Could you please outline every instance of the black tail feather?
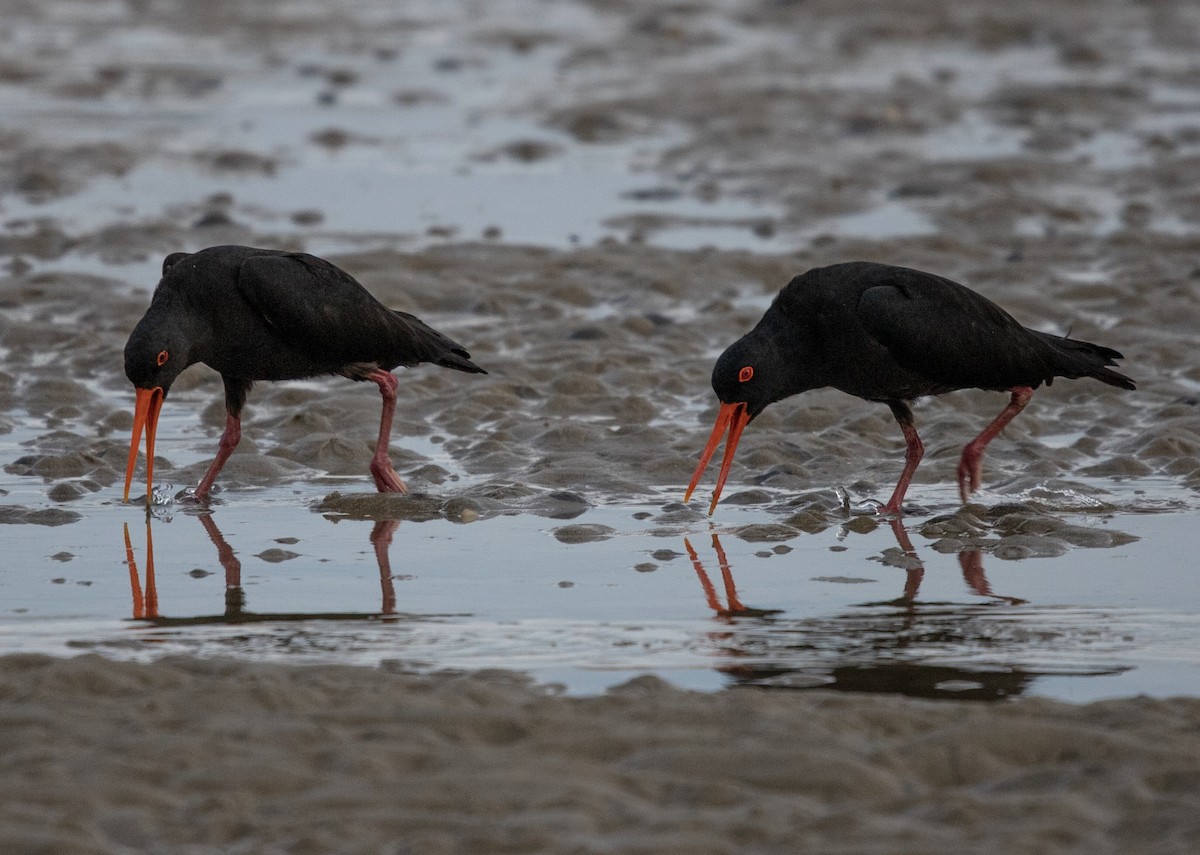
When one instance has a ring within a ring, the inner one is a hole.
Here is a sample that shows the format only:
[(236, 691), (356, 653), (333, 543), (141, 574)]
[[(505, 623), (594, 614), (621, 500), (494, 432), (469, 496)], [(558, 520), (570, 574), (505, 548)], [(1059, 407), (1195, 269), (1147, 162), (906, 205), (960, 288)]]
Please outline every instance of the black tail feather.
[(469, 373), (487, 374), (487, 371), (470, 361), (470, 353), (460, 348), (456, 348), (444, 354), (440, 359), (436, 360), (433, 364)]
[(393, 310), (395, 315), (405, 322), (405, 330), (414, 358), (403, 363), (413, 365), (424, 362), (468, 373), (486, 374), (488, 372), (472, 362), (468, 351), (461, 345), (428, 325), (413, 315), (397, 310)]
[(1132, 379), (1107, 367), (1117, 365), (1117, 361), (1124, 358), (1122, 354), (1114, 349), (1084, 341), (1056, 336), (1051, 334), (1034, 331), (1037, 336), (1052, 345), (1058, 358), (1055, 367), (1056, 375), (1072, 379), (1083, 377), (1090, 377), (1113, 386), (1129, 390), (1136, 390), (1136, 384)]

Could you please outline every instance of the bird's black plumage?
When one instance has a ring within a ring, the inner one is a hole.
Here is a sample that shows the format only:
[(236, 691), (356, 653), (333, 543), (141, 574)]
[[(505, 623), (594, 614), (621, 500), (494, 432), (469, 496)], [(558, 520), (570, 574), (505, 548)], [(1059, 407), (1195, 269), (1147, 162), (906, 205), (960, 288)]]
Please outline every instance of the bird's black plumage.
[[(978, 458), (989, 439), (1022, 408), (1033, 390), (1058, 378), (1090, 377), (1124, 389), (1136, 388), (1132, 380), (1110, 368), (1122, 354), (1107, 347), (1027, 329), (996, 304), (964, 286), (934, 274), (878, 263), (852, 262), (814, 269), (796, 277), (780, 292), (754, 329), (727, 349), (715, 364), (711, 383), (723, 406), (718, 428), (731, 424), (731, 445), (744, 426), (771, 403), (810, 389), (831, 387), (868, 400), (889, 403), (905, 432), (911, 458), (920, 459), (921, 448), (907, 403), (917, 398), (969, 388), (1012, 392), (1011, 407), (965, 451), (959, 479), (964, 499), (978, 478)], [(912, 461), (887, 508), (897, 512), (914, 465)], [(720, 438), (716, 428), (689, 490), (689, 495)]]
[[(223, 375), (230, 420), (219, 457), (197, 491), (206, 492), (237, 436), (239, 415), (253, 382), (333, 375), (376, 382), (384, 395), (386, 425), (389, 429), (396, 380), (388, 372), (397, 367), (429, 363), (471, 373), (487, 373), (471, 361), (465, 348), (411, 315), (385, 307), (351, 276), (325, 260), (307, 254), (229, 245), (167, 256), (150, 307), (134, 329), (125, 348), (125, 373), (139, 390), (161, 389), (160, 399), (151, 407), (154, 417), (178, 374), (193, 363), (205, 363)], [(404, 488), (386, 462), (386, 434), (382, 430), (372, 471), (381, 490)], [(136, 439), (129, 474), (136, 455)]]

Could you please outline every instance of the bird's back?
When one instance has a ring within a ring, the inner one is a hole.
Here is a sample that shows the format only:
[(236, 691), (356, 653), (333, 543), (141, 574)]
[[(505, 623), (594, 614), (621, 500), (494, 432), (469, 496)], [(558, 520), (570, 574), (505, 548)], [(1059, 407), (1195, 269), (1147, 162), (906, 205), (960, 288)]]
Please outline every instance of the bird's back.
[(427, 362), (468, 372), (483, 373), (460, 345), (409, 314), (388, 309), (345, 271), (313, 255), (239, 246), (217, 246), (191, 254), (175, 253), (164, 262), (164, 277), (159, 287), (179, 292), (196, 313), (203, 315), (215, 332), (198, 358), (224, 374), (255, 380), (288, 379), (333, 373), (359, 377), (376, 365), (387, 370)]
[(1102, 346), (1029, 330), (991, 300), (949, 279), (907, 268), (866, 262), (853, 262), (815, 269), (795, 278), (780, 294), (762, 322), (787, 327), (810, 339), (800, 346), (809, 362), (829, 374), (824, 383), (871, 400), (907, 399), (966, 388), (1005, 390), (1018, 386), (1037, 387), (1058, 377), (1092, 377), (1121, 388), (1133, 388), (1132, 380), (1108, 368), (1121, 354)]

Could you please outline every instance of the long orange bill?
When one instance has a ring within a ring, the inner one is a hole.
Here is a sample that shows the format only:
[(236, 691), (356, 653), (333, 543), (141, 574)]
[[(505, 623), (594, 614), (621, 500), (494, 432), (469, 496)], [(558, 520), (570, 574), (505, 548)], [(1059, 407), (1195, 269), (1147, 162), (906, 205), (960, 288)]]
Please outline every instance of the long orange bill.
[(147, 482), (147, 505), (151, 502), (153, 487), (153, 475), (154, 449), (157, 423), (165, 392), (160, 386), (151, 389), (137, 388), (133, 428), (125, 482), (124, 501), (128, 501), (130, 488), (137, 460), (139, 443), (144, 427), (146, 436)]
[(721, 404), (715, 425), (685, 494), (684, 502), (689, 500), (727, 429), (728, 435), (718, 478), (708, 513), (711, 515), (715, 509), (729, 472), (737, 444), (744, 429), (751, 417), (744, 402)]

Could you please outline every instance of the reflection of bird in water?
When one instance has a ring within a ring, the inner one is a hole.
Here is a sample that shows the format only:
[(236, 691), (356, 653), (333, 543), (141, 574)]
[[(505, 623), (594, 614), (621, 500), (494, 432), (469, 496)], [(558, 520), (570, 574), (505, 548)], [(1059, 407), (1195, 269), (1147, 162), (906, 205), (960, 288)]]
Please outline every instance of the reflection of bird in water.
[(145, 594), (143, 592), (130, 535), (128, 523), (124, 524), (124, 538), (126, 553), (126, 562), (129, 570), (132, 599), (132, 618), (137, 619), (155, 619), (159, 617), (158, 612), (151, 519), (147, 515), (146, 524), (146, 571)]
[[(899, 518), (888, 520), (900, 549), (908, 559), (903, 593), (897, 600), (861, 604), (862, 612), (797, 621), (773, 620), (708, 634), (725, 662), (716, 669), (730, 677), (736, 684), (772, 688), (823, 688), (846, 691), (896, 693), (919, 697), (946, 697), (988, 700), (1020, 695), (1037, 674), (1017, 668), (984, 667), (976, 669), (918, 662), (927, 646), (936, 652), (956, 643), (977, 643), (964, 626), (970, 626), (962, 611), (938, 603), (919, 608), (916, 599), (925, 569)], [(711, 608), (719, 618), (772, 617), (782, 611), (747, 608), (739, 600), (730, 563), (715, 531), (711, 540), (721, 571), (728, 606), (723, 606), (696, 550), (685, 536), (684, 544)], [(1017, 605), (1025, 600), (994, 595), (984, 573), (981, 550), (971, 548), (957, 553), (964, 580), (973, 593)], [(989, 631), (984, 640), (992, 648), (998, 641)], [(878, 607), (894, 607), (882, 614)]]
[(389, 550), (394, 533), (400, 524), (400, 520), (388, 520), (382, 519), (375, 521), (369, 540), (372, 544), (379, 569), (382, 592), (381, 614), (386, 615), (396, 614), (396, 598), (390, 562)]
[[(959, 550), (956, 554), (965, 582), (972, 591), (980, 596), (1001, 600), (1016, 605), (1026, 603), (1024, 599), (994, 594), (987, 579), (983, 565), (982, 550), (975, 548)], [(907, 569), (907, 578), (900, 602), (910, 604), (914, 603), (925, 572), (925, 568), (910, 539), (907, 531), (899, 518), (890, 518), (888, 522), (900, 548), (904, 555), (910, 557), (915, 563)]]
[(389, 461), (388, 447), (398, 384), (392, 369), (429, 363), (469, 373), (487, 373), (472, 362), (464, 348), (410, 314), (386, 308), (348, 274), (330, 263), (311, 255), (237, 246), (216, 246), (194, 253), (173, 253), (164, 260), (162, 277), (150, 306), (129, 337), (124, 354), (126, 374), (136, 388), (136, 405), (124, 496), (127, 502), (142, 429), (146, 432), (147, 502), (153, 491), (154, 444), (160, 408), (175, 379), (187, 367), (201, 361), (222, 374), (228, 420), (216, 456), (194, 493), (196, 499), (205, 500), (218, 474), (240, 440), (240, 412), (255, 380), (282, 380), (334, 375), (377, 383), (383, 398), (380, 430), (370, 470), (379, 492), (406, 492), (406, 488)]
[(809, 389), (832, 387), (867, 400), (887, 403), (906, 439), (905, 467), (883, 512), (899, 515), (907, 488), (924, 452), (908, 402), (917, 398), (970, 388), (1010, 392), (1010, 403), (963, 451), (956, 475), (963, 504), (980, 483), (984, 448), (1027, 404), (1034, 390), (1057, 377), (1074, 378), (1090, 377), (1119, 388), (1135, 389), (1132, 379), (1109, 369), (1122, 354), (1106, 347), (1027, 329), (991, 301), (959, 284), (932, 274), (883, 264), (855, 262), (814, 269), (794, 278), (779, 294), (753, 330), (729, 347), (716, 361), (711, 382), (721, 403), (717, 419), (684, 498), (688, 501), (724, 433), (729, 434), (709, 513), (713, 513), (729, 471), (737, 443), (744, 427), (770, 404)]
[[(162, 624), (198, 624), (222, 622), (253, 622), (273, 620), (336, 619), (352, 619), (378, 616), (373, 614), (309, 613), (289, 614), (258, 614), (245, 612), (245, 594), (241, 582), (241, 562), (217, 526), (212, 514), (199, 514), (200, 521), (217, 551), (217, 558), (225, 573), (225, 612), (219, 617), (165, 618), (159, 613), (155, 573), (155, 561), (151, 517), (146, 519), (145, 585), (144, 594), (127, 523), (124, 527), (124, 540), (133, 601), (133, 618), (149, 620)], [(399, 520), (379, 520), (374, 523), (370, 537), (379, 569), (382, 601), (379, 616), (396, 615), (396, 597), (390, 564), (389, 549), (394, 533), (399, 525)]]
[(728, 606), (722, 607), (717, 593), (708, 576), (696, 551), (688, 539), (684, 538), (685, 547), (705, 593), (708, 604), (719, 617), (764, 617), (781, 613), (779, 609), (761, 609), (746, 607), (739, 600), (729, 563), (717, 533), (712, 532), (712, 545), (717, 555)]
[[(718, 595), (703, 566), (701, 559), (687, 537), (684, 538), (684, 545), (702, 586), (709, 605), (719, 617), (759, 617), (779, 614), (783, 610), (749, 608), (740, 603), (729, 560), (717, 534), (713, 532), (711, 536), (722, 577), (727, 606), (722, 606)], [(891, 603), (908, 606), (915, 605), (920, 586), (925, 574), (925, 567), (900, 519), (892, 518), (887, 521), (901, 551), (908, 560), (902, 595)], [(1025, 603), (1024, 599), (995, 594), (985, 574), (981, 549), (970, 548), (958, 551), (957, 556), (964, 580), (974, 594), (1017, 605)]]

